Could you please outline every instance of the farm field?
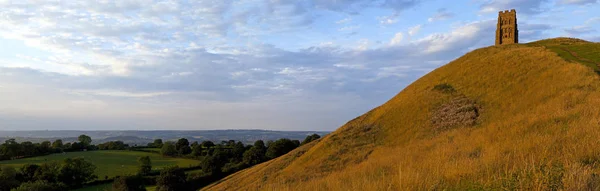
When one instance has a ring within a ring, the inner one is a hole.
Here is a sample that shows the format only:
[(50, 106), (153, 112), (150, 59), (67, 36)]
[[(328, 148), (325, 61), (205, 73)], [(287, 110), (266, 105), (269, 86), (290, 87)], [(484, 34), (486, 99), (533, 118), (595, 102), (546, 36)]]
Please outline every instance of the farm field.
[(137, 161), (138, 157), (146, 156), (150, 156), (152, 163), (153, 170), (159, 170), (165, 167), (171, 166), (188, 167), (199, 165), (200, 161), (189, 159), (164, 157), (155, 153), (132, 151), (90, 151), (86, 152), (71, 152), (63, 154), (56, 154), (38, 157), (5, 161), (0, 161), (0, 166), (11, 166), (15, 168), (19, 168), (25, 164), (39, 164), (52, 161), (61, 161), (67, 158), (72, 158), (81, 157), (92, 162), (97, 167), (96, 172), (98, 179), (103, 180), (107, 175), (110, 179), (116, 176), (128, 175), (136, 173), (138, 167), (138, 163)]

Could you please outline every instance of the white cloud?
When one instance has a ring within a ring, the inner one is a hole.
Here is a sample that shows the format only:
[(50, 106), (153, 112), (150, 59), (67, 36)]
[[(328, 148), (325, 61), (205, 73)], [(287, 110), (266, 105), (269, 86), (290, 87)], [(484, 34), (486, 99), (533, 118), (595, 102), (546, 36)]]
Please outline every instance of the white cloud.
[(404, 38), (404, 36), (402, 32), (399, 32), (394, 35), (394, 36), (390, 41), (390, 45), (397, 45), (401, 43)]
[(417, 26), (410, 27), (408, 31), (408, 35), (411, 36), (413, 36), (417, 34), (421, 29), (422, 25), (415, 25)]
[(560, 0), (559, 3), (563, 4), (567, 4), (582, 5), (597, 3), (599, 1), (597, 0)]

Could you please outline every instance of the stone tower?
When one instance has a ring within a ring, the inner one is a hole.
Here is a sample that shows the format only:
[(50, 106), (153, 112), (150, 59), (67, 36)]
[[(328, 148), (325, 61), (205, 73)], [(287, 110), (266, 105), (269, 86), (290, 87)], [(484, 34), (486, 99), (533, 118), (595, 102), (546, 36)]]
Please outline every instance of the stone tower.
[(516, 13), (515, 9), (511, 9), (513, 10), (500, 11), (499, 13), (497, 26), (496, 35), (495, 45), (510, 44), (514, 44), (518, 43), (518, 33)]

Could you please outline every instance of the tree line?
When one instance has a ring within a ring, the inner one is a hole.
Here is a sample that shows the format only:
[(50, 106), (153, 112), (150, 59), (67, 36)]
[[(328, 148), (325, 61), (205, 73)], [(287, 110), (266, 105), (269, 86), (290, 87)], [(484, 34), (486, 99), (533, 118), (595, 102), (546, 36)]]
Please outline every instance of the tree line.
[(78, 142), (68, 143), (64, 144), (62, 140), (58, 139), (53, 142), (48, 141), (44, 141), (40, 143), (33, 143), (29, 141), (25, 141), (20, 143), (16, 142), (15, 139), (7, 139), (4, 143), (0, 145), (0, 160), (9, 160), (22, 158), (29, 157), (46, 155), (56, 153), (77, 151), (88, 150), (96, 150), (97, 146), (91, 145), (92, 139), (86, 135), (82, 135), (78, 137)]

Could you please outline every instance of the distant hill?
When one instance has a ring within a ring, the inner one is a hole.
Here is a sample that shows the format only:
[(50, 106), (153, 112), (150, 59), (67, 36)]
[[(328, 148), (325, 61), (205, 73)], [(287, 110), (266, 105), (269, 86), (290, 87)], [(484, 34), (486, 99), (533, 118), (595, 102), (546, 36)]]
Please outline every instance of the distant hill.
[(493, 46), (475, 50), (429, 73), (407, 87), (386, 103), (354, 119), (320, 140), (301, 147), (283, 156), (229, 176), (221, 181), (205, 188), (205, 190), (478, 190), (600, 190), (600, 79), (597, 71), (600, 60), (600, 44), (576, 39), (558, 38), (524, 44)]
[(207, 130), (185, 131), (172, 131), (168, 130), (154, 131), (72, 131), (0, 131), (0, 141), (2, 142), (7, 139), (14, 138), (19, 142), (26, 141), (39, 142), (48, 140), (53, 141), (57, 139), (63, 139), (64, 142), (69, 142), (76, 141), (79, 135), (84, 134), (92, 137), (94, 144), (120, 140), (128, 144), (144, 145), (154, 140), (159, 138), (165, 141), (175, 141), (180, 138), (186, 138), (192, 142), (208, 140), (216, 142), (231, 140), (241, 141), (247, 144), (251, 144), (258, 140), (276, 140), (282, 138), (288, 138), (294, 140), (298, 140), (302, 141), (307, 136), (315, 133), (321, 135), (325, 135), (330, 132), (320, 131), (280, 131), (258, 130)]

